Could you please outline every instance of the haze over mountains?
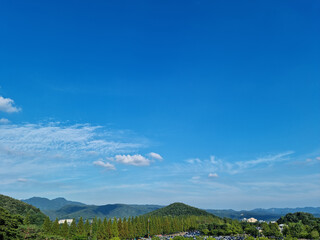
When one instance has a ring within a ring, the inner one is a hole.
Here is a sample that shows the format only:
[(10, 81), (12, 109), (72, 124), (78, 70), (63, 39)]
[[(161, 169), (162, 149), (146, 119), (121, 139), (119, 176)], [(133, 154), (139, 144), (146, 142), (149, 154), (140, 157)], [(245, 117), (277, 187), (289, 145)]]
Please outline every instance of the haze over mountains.
[[(36, 197), (23, 200), (22, 201), (32, 205), (40, 209), (41, 210), (52, 219), (59, 218), (78, 218), (81, 216), (84, 218), (93, 218), (96, 216), (101, 218), (126, 217), (143, 215), (158, 209), (163, 208), (163, 206), (157, 205), (147, 205), (125, 204), (108, 204), (99, 206), (93, 205), (87, 205), (80, 202), (70, 201), (63, 198), (58, 198), (50, 200), (46, 198)], [(320, 207), (306, 207), (302, 208), (283, 208), (257, 209), (236, 211), (231, 209), (225, 210), (207, 209), (201, 213), (210, 213), (220, 217), (226, 217), (234, 219), (240, 219), (253, 217), (258, 219), (267, 221), (276, 220), (288, 213), (301, 212), (305, 212), (313, 214), (316, 217), (320, 217)], [(170, 208), (166, 208), (170, 213)], [(174, 205), (176, 210), (177, 205)]]
[(88, 205), (79, 202), (69, 201), (63, 198), (58, 198), (50, 200), (46, 198), (35, 197), (21, 201), (23, 201), (37, 207), (52, 219), (59, 218), (78, 218), (82, 216), (84, 219), (97, 217), (102, 218), (107, 217), (107, 218), (137, 216), (142, 215), (163, 207), (159, 205), (141, 205), (131, 204), (133, 205), (125, 204), (108, 204), (99, 206), (93, 205)]

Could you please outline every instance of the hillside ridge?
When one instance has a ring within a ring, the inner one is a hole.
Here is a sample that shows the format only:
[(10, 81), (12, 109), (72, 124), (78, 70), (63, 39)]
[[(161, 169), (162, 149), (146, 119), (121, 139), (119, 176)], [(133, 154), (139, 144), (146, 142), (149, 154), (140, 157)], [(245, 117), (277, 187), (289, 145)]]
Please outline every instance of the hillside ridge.
[(20, 215), (24, 217), (28, 217), (30, 221), (30, 223), (40, 225), (42, 224), (46, 216), (45, 214), (40, 211), (40, 209), (27, 203), (21, 201), (10, 197), (5, 195), (0, 194), (0, 207), (4, 208), (6, 210), (12, 215)]

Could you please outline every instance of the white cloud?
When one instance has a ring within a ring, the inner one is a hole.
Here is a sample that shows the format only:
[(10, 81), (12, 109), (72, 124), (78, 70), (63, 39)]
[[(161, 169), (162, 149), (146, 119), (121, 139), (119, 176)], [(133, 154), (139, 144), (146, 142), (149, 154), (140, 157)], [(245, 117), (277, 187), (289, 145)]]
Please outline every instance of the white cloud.
[(214, 156), (211, 156), (209, 161), (206, 162), (213, 164), (211, 165), (214, 171), (217, 171), (226, 172), (230, 174), (235, 174), (243, 171), (247, 169), (253, 168), (258, 165), (271, 165), (276, 162), (286, 161), (290, 159), (289, 156), (290, 155), (294, 153), (293, 151), (289, 151), (285, 152), (273, 155), (270, 155), (263, 157), (258, 158), (254, 160), (241, 161), (233, 162), (229, 162), (218, 159)]
[(240, 169), (244, 169), (248, 168), (253, 167), (259, 164), (270, 164), (274, 162), (283, 161), (288, 160), (287, 156), (288, 156), (294, 153), (293, 151), (288, 151), (286, 152), (280, 153), (275, 155), (271, 155), (264, 157), (259, 158), (254, 160), (244, 161), (237, 162), (235, 163)]
[(150, 165), (150, 160), (139, 154), (135, 154), (137, 155), (116, 155), (115, 157), (115, 161), (120, 163), (128, 165), (141, 166), (146, 166)]
[(9, 120), (5, 118), (1, 118), (0, 120), (0, 124), (7, 124), (11, 122)]
[(115, 166), (112, 164), (108, 162), (104, 162), (100, 160), (93, 162), (94, 165), (100, 166), (105, 168), (109, 170), (116, 170)]
[(290, 155), (293, 154), (293, 151), (285, 152), (258, 158), (253, 160), (241, 161), (229, 161), (217, 158), (217, 157), (212, 155), (209, 159), (202, 160), (198, 158), (189, 159), (185, 160), (188, 164), (192, 164), (192, 166), (183, 164), (175, 166), (176, 172), (182, 171), (185, 172), (187, 171), (191, 174), (199, 174), (197, 173), (207, 174), (207, 172), (214, 172), (218, 174), (222, 172), (227, 173), (232, 175), (245, 172), (254, 169), (264, 167), (271, 167), (272, 165), (287, 161), (291, 159)]
[(210, 178), (218, 178), (218, 174), (216, 173), (209, 173), (208, 176)]
[(18, 178), (17, 181), (20, 182), (27, 182), (28, 180), (24, 178)]
[(135, 142), (135, 139), (124, 139), (127, 137), (107, 130), (100, 126), (94, 126), (87, 124), (64, 125), (60, 123), (49, 123), (47, 124), (35, 124), (13, 125), (0, 125), (0, 154), (5, 152), (14, 155), (38, 155), (36, 156), (44, 155), (51, 158), (58, 156), (62, 156), (65, 158), (73, 159), (84, 158), (85, 156), (104, 155), (111, 155), (116, 153), (129, 152), (137, 149), (143, 147), (143, 143)]
[(96, 159), (117, 154), (121, 154), (135, 152), (139, 149), (145, 147), (145, 140), (125, 131), (118, 131), (108, 130), (100, 126), (93, 126), (89, 124), (80, 124), (68, 125), (60, 123), (42, 123), (38, 124), (27, 124), (13, 125), (15, 124), (0, 125), (0, 179), (11, 177), (19, 178), (21, 174), (27, 173), (27, 177), (41, 176), (45, 178), (49, 173), (58, 174), (74, 169), (83, 169), (91, 164)]
[(162, 156), (160, 154), (152, 152), (151, 152), (147, 155), (154, 159), (159, 160), (163, 160)]
[(316, 159), (320, 161), (320, 157), (316, 157)]
[(201, 163), (201, 160), (199, 158), (195, 158), (193, 159), (189, 159), (185, 161), (191, 164), (197, 163)]
[(190, 179), (195, 180), (199, 180), (200, 178), (200, 176), (194, 176)]
[(5, 98), (1, 96), (0, 97), (0, 111), (2, 111), (8, 113), (12, 113), (21, 111), (21, 109), (14, 106), (14, 102), (13, 100), (9, 98)]

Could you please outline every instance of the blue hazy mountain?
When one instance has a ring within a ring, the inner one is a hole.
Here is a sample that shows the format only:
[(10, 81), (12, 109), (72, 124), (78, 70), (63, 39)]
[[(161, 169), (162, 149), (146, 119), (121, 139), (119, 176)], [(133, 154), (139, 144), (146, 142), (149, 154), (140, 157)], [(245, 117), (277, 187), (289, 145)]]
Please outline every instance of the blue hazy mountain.
[(217, 216), (221, 217), (225, 217), (239, 220), (245, 218), (251, 218), (251, 217), (255, 218), (259, 220), (271, 221), (279, 219), (280, 217), (285, 215), (289, 213), (304, 212), (313, 214), (316, 217), (320, 217), (320, 207), (302, 207), (300, 208), (273, 208), (265, 209), (259, 208), (251, 210), (246, 210), (236, 211), (231, 209), (225, 210), (223, 210), (207, 209), (207, 211)]
[(33, 197), (31, 198), (20, 201), (22, 201), (29, 204), (34, 206), (40, 209), (41, 210), (57, 210), (67, 205), (74, 205), (81, 206), (85, 206), (86, 204), (78, 202), (66, 200), (66, 199), (61, 197), (50, 200), (50, 199), (39, 197)]
[[(21, 201), (23, 201), (40, 209), (52, 219), (59, 218), (79, 218), (82, 216), (84, 219), (97, 217), (101, 218), (126, 217), (137, 216), (149, 213), (153, 211), (165, 207), (158, 205), (146, 205), (124, 204), (108, 204), (99, 206), (95, 205), (87, 205), (80, 202), (70, 201), (61, 197), (50, 200), (46, 198), (35, 197)], [(235, 219), (249, 218), (253, 217), (259, 220), (271, 221), (276, 220), (289, 213), (302, 212), (311, 213), (316, 217), (320, 217), (320, 207), (304, 207), (300, 208), (273, 208), (265, 209), (259, 208), (251, 210), (245, 210), (237, 211), (230, 209), (224, 210), (210, 209), (206, 209), (206, 211), (219, 217), (225, 217)]]

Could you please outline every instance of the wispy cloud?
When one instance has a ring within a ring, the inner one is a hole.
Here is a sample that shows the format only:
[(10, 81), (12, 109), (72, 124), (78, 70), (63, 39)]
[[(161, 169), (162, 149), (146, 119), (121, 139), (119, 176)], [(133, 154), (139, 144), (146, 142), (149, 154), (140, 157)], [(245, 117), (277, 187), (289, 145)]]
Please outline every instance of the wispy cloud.
[(93, 164), (99, 166), (100, 166), (108, 170), (116, 170), (115, 166), (112, 164), (108, 162), (104, 162), (101, 160), (97, 160), (99, 161), (94, 161)]
[(147, 155), (150, 157), (157, 160), (163, 160), (163, 158), (160, 154), (153, 152), (151, 152)]
[(216, 173), (209, 173), (208, 176), (210, 178), (218, 178), (218, 174)]
[(13, 100), (9, 98), (5, 98), (1, 96), (0, 97), (0, 111), (2, 111), (8, 113), (12, 113), (21, 111), (21, 108), (16, 107), (14, 103), (14, 100)]
[(22, 155), (34, 156), (45, 155), (55, 159), (58, 156), (71, 159), (82, 158), (85, 156), (92, 155), (93, 152), (102, 155), (111, 155), (115, 153), (129, 152), (143, 147), (143, 143), (135, 142), (135, 139), (125, 139), (125, 134), (114, 136), (115, 132), (107, 130), (100, 126), (94, 126), (87, 124), (64, 125), (60, 123), (50, 123), (46, 124), (35, 124), (13, 125), (8, 125), (0, 126), (0, 154)]
[(20, 182), (27, 182), (28, 180), (29, 179), (22, 178), (18, 178), (17, 181)]
[(215, 170), (217, 171), (226, 172), (230, 174), (235, 174), (241, 172), (242, 172), (247, 169), (250, 169), (256, 167), (260, 165), (266, 166), (271, 165), (277, 162), (281, 162), (289, 160), (290, 158), (289, 156), (295, 152), (291, 151), (286, 151), (286, 152), (275, 154), (257, 158), (258, 159), (251, 160), (232, 162), (223, 161), (222, 159), (218, 159), (214, 156), (211, 156), (209, 161), (212, 165)]
[(201, 163), (201, 160), (198, 158), (194, 158), (190, 159), (187, 159), (186, 162), (192, 164), (197, 163)]
[[(126, 131), (118, 131), (107, 129), (101, 126), (94, 126), (90, 124), (75, 124), (71, 125), (55, 122), (53, 123), (25, 124), (15, 125), (14, 124), (0, 125), (0, 178), (9, 177), (14, 177), (18, 178), (21, 173), (25, 173), (29, 176), (44, 176), (49, 173), (66, 171), (66, 169), (87, 166), (91, 165), (95, 158), (103, 158), (117, 154), (135, 152), (142, 148), (146, 147), (146, 140)], [(105, 163), (103, 164), (99, 165), (109, 169), (114, 168), (109, 164)]]
[(134, 154), (136, 155), (116, 155), (114, 158), (116, 162), (128, 165), (139, 166), (146, 166), (150, 165), (151, 160), (139, 154)]
[(9, 120), (5, 118), (1, 118), (0, 120), (0, 124), (7, 124), (11, 122)]

